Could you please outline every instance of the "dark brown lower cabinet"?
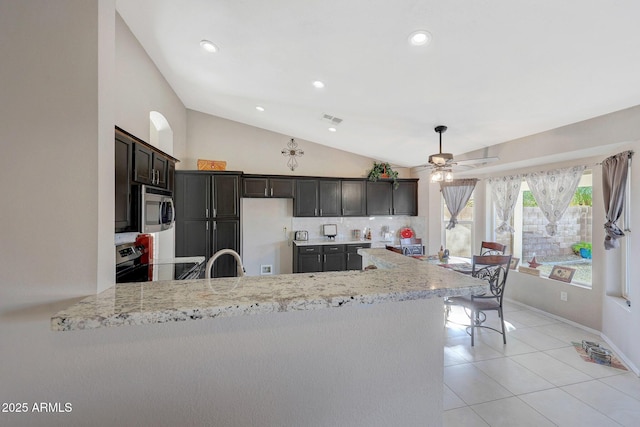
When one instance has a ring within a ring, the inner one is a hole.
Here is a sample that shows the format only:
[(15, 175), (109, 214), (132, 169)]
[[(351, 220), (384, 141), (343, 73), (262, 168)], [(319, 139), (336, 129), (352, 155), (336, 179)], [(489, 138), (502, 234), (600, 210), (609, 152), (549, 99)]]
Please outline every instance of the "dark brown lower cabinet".
[(358, 270), (362, 269), (362, 257), (356, 253), (359, 248), (369, 248), (371, 243), (363, 243), (360, 244), (311, 245), (301, 246), (294, 245), (294, 273), (307, 273), (327, 271), (335, 271)]

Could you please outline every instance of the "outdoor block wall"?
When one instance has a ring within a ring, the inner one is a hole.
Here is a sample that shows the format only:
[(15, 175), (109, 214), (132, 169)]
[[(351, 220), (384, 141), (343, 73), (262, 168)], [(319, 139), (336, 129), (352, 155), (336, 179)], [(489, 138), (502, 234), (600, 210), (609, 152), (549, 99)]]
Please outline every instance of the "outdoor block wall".
[(546, 232), (545, 227), (548, 222), (539, 207), (523, 207), (523, 259), (530, 259), (535, 252), (537, 258), (542, 259), (549, 257), (568, 255), (572, 254), (571, 246), (578, 242), (592, 242), (592, 206), (570, 206), (566, 211), (558, 224), (558, 231), (556, 236), (549, 236)]

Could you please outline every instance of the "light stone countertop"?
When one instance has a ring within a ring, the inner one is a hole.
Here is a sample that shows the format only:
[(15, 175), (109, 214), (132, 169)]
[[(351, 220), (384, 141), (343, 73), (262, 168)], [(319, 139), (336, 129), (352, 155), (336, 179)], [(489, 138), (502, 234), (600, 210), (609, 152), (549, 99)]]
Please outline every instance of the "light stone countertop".
[(266, 276), (246, 276), (238, 278), (228, 278), (132, 283), (119, 284), (55, 314), (51, 320), (51, 328), (55, 331), (68, 331), (127, 325), (138, 325), (266, 313), (323, 309), (462, 295), (487, 291), (487, 282), (384, 249), (359, 249), (358, 253), (363, 254), (363, 266), (376, 265), (376, 270), (289, 274)]

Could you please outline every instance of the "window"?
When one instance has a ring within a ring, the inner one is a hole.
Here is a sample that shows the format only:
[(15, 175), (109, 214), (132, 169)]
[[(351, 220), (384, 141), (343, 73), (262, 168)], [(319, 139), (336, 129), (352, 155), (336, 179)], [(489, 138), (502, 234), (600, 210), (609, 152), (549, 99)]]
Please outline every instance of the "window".
[(451, 256), (470, 257), (475, 253), (473, 249), (474, 245), (474, 197), (473, 193), (465, 207), (458, 216), (458, 223), (455, 228), (448, 230), (446, 228), (451, 217), (445, 201), (443, 197), (441, 198), (442, 202), (442, 228), (443, 234), (442, 239), (445, 243), (445, 248), (449, 249)]
[[(571, 203), (558, 225), (558, 232), (556, 236), (550, 236), (545, 232), (546, 219), (540, 210), (526, 182), (523, 181), (511, 224), (516, 233), (498, 233), (493, 237), (498, 242), (507, 245), (509, 252), (520, 259), (524, 265), (533, 258), (534, 254), (537, 262), (543, 264), (538, 268), (541, 272), (541, 277), (548, 277), (554, 265), (560, 265), (576, 269), (572, 282), (584, 285), (591, 286), (592, 275), (591, 262), (592, 232), (592, 176), (590, 170), (585, 170)], [(498, 226), (495, 213), (492, 230)]]

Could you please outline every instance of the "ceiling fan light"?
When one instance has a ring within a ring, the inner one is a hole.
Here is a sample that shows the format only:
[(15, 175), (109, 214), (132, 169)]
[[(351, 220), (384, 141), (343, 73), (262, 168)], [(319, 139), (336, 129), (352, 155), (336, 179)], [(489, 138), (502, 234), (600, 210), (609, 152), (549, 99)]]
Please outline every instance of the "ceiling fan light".
[(448, 170), (444, 171), (444, 181), (447, 182), (452, 182), (453, 180), (453, 174), (451, 170)]
[(442, 182), (444, 178), (444, 175), (442, 171), (440, 170), (435, 170), (431, 173), (430, 180), (433, 183)]

